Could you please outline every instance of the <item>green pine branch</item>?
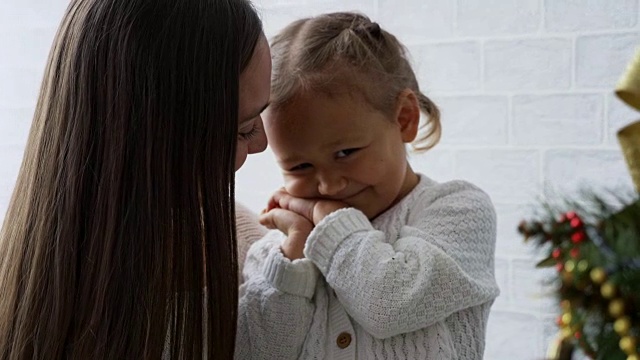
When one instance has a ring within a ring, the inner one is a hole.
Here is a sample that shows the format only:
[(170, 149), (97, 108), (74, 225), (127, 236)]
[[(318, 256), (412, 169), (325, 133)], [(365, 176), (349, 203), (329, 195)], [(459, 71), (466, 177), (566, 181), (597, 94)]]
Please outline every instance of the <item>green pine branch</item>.
[(616, 319), (607, 310), (612, 299), (603, 296), (600, 283), (594, 281), (591, 275), (593, 269), (604, 269), (607, 281), (615, 286), (614, 298), (624, 299), (625, 315), (631, 319), (630, 334), (640, 338), (640, 198), (614, 195), (600, 196), (583, 191), (583, 197), (576, 201), (559, 198), (554, 204), (543, 203), (541, 212), (536, 220), (522, 222), (518, 229), (527, 241), (535, 243), (546, 256), (538, 263), (539, 267), (556, 267), (558, 271), (556, 280), (558, 301), (566, 300), (570, 302), (573, 316), (571, 328), (583, 334), (570, 341), (597, 359), (626, 359), (626, 354), (619, 349), (620, 335), (614, 331), (613, 325)]

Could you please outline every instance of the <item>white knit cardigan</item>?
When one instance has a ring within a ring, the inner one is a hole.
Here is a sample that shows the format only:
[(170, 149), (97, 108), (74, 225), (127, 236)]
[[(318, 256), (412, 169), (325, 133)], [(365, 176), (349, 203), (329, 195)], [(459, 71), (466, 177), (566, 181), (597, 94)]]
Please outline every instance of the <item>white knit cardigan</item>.
[(440, 184), (422, 175), (419, 184), (403, 199), (371, 222), (358, 210), (352, 208), (335, 211), (317, 225), (308, 238), (304, 251), (305, 259), (290, 261), (281, 254), (280, 247), (285, 235), (273, 230), (249, 248), (243, 273), (244, 282), (240, 290), (236, 359), (367, 359), (481, 359), (484, 351), (485, 332), (490, 306), (499, 293), (494, 274), (494, 254), (496, 231), (495, 211), (488, 196), (475, 186), (463, 181), (454, 181)]

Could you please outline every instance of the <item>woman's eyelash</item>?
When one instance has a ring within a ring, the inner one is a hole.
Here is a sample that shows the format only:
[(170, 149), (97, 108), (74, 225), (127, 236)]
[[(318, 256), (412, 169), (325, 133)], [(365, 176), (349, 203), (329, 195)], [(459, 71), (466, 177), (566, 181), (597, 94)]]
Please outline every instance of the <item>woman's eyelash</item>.
[(253, 138), (258, 135), (260, 131), (259, 127), (255, 124), (254, 124), (252, 128), (249, 132), (243, 133), (239, 133), (239, 134), (243, 140), (249, 140)]

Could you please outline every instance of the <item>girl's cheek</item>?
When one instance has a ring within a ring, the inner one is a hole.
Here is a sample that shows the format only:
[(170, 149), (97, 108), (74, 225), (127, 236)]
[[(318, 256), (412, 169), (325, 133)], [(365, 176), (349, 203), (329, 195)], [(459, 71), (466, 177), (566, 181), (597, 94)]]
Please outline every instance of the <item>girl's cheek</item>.
[(293, 196), (298, 197), (314, 197), (315, 195), (314, 187), (310, 180), (303, 178), (286, 178), (285, 181), (285, 188), (288, 193)]

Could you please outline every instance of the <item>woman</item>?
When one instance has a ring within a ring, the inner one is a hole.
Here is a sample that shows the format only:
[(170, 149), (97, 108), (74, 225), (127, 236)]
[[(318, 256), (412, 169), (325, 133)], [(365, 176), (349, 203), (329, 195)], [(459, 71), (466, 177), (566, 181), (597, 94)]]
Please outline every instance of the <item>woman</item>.
[(230, 359), (233, 355), (237, 305), (237, 264), (234, 225), (234, 170), (241, 166), (247, 154), (263, 150), (266, 145), (260, 115), (269, 97), (270, 56), (259, 18), (247, 0), (72, 0), (52, 47), (21, 170), (0, 237), (0, 359), (64, 358), (75, 359), (137, 359), (141, 358)]

